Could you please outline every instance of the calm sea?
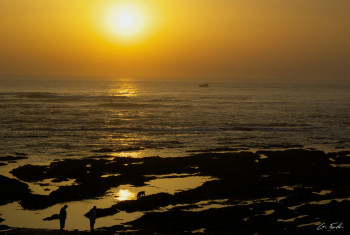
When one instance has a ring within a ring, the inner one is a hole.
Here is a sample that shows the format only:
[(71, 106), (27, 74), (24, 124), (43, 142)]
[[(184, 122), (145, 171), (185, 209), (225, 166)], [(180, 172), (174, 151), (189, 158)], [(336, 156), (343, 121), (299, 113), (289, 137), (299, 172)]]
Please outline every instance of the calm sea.
[(277, 83), (211, 82), (208, 87), (200, 87), (198, 82), (144, 82), (128, 80), (97, 80), (21, 79), (2, 79), (0, 83), (0, 147), (1, 155), (24, 153), (39, 162), (46, 162), (56, 158), (92, 156), (113, 149), (115, 155), (140, 157), (153, 155), (168, 156), (185, 156), (187, 150), (204, 150), (229, 147), (243, 149), (283, 148), (296, 145), (328, 151), (350, 149), (350, 86), (336, 83), (330, 84)]

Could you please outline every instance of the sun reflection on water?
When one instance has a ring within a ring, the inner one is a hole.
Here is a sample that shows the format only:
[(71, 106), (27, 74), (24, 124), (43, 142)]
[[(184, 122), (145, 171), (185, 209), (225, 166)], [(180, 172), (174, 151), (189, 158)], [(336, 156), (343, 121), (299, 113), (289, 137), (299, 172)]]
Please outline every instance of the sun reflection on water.
[(109, 92), (110, 96), (114, 96), (118, 97), (121, 96), (126, 97), (130, 97), (137, 96), (137, 88), (134, 83), (126, 81), (125, 82), (123, 81), (124, 82), (119, 82), (119, 83), (112, 86), (109, 90)]
[(140, 138), (137, 133), (125, 132), (130, 128), (129, 124), (133, 122), (135, 118), (140, 116), (140, 111), (136, 108), (140, 102), (137, 98), (139, 90), (137, 83), (127, 78), (123, 78), (110, 84), (109, 88), (106, 91), (109, 97), (109, 102), (106, 106), (110, 110), (110, 115), (106, 116), (104, 128), (112, 131), (100, 137), (101, 144), (99, 149), (109, 149), (112, 151), (108, 151), (108, 155), (112, 157), (126, 157), (139, 158), (143, 156), (142, 154), (143, 146), (140, 146)]
[(109, 154), (110, 156), (117, 157), (122, 157), (139, 158), (143, 158), (146, 154), (144, 152), (140, 151), (134, 151), (132, 152), (126, 151), (124, 152), (118, 152)]
[(131, 192), (127, 189), (122, 189), (117, 193), (116, 194), (115, 199), (119, 201), (131, 200), (136, 198), (136, 194), (132, 192)]

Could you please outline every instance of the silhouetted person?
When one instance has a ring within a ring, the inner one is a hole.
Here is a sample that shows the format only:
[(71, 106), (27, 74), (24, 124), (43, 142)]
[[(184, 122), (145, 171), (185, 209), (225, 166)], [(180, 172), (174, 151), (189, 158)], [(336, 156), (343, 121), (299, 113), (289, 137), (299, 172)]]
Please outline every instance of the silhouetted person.
[(92, 233), (94, 230), (94, 226), (96, 218), (96, 206), (94, 206), (90, 211), (85, 214), (86, 217), (89, 218), (90, 222), (90, 227)]
[(63, 231), (65, 226), (65, 221), (67, 217), (67, 215), (66, 208), (68, 207), (66, 204), (65, 206), (61, 208), (59, 215), (60, 225), (60, 231)]

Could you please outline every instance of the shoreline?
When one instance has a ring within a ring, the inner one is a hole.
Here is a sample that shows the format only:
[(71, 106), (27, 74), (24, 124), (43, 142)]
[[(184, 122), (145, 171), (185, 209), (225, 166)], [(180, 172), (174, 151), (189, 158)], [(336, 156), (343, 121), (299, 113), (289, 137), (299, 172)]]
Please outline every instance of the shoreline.
[[(146, 189), (146, 197), (138, 200), (131, 198), (104, 206), (98, 206), (96, 229), (102, 234), (109, 234), (114, 232), (141, 231), (150, 233), (165, 232), (222, 232), (239, 231), (243, 232), (258, 231), (266, 232), (279, 231), (312, 231), (323, 221), (330, 222), (335, 219), (343, 223), (342, 231), (350, 227), (346, 212), (350, 207), (350, 194), (347, 185), (350, 181), (350, 151), (343, 151), (328, 153), (322, 151), (302, 149), (270, 150), (253, 152), (245, 151), (219, 153), (213, 149), (192, 153), (184, 157), (163, 158), (159, 157), (132, 158), (128, 157), (112, 157), (108, 155), (101, 157), (88, 157), (80, 159), (65, 159), (53, 162), (48, 165), (27, 165), (16, 168), (11, 172), (19, 181), (1, 176), (1, 187), (3, 188), (11, 182), (14, 191), (5, 190), (6, 194), (1, 197), (1, 204), (18, 201), (24, 209), (38, 211), (65, 203), (79, 202), (105, 196), (107, 191), (117, 186), (132, 185), (131, 190)], [(170, 192), (164, 191), (164, 186), (158, 192), (150, 193), (150, 183), (161, 179), (174, 181), (182, 179), (186, 181), (193, 177), (211, 177), (190, 188)], [(74, 179), (75, 184), (59, 186), (57, 190), (52, 191), (47, 195), (40, 195), (30, 192), (26, 183), (48, 180), (60, 182), (66, 182)], [(140, 213), (136, 219), (123, 223), (116, 221), (114, 226), (105, 226), (97, 221), (120, 214), (125, 214)], [(57, 230), (21, 228), (16, 230), (18, 234), (33, 231), (56, 234)], [(73, 230), (68, 233), (86, 233), (82, 230)], [(6, 216), (0, 215), (4, 220), (0, 225), (6, 225)], [(82, 208), (83, 212), (89, 208)]]

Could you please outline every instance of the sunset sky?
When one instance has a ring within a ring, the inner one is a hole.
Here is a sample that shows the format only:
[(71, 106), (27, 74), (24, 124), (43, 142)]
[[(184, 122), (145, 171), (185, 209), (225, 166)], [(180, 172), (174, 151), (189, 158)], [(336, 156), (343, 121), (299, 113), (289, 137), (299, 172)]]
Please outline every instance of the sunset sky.
[(108, 76), (158, 78), (171, 79), (176, 78), (237, 79), (350, 79), (350, 0), (344, 0), (142, 0), (49, 0), (0, 0), (0, 74), (5, 75), (76, 76)]

